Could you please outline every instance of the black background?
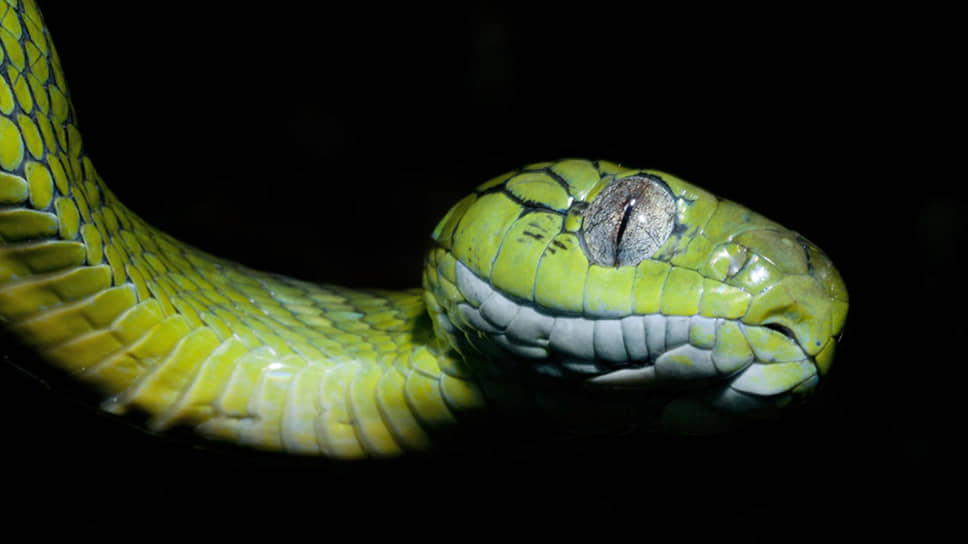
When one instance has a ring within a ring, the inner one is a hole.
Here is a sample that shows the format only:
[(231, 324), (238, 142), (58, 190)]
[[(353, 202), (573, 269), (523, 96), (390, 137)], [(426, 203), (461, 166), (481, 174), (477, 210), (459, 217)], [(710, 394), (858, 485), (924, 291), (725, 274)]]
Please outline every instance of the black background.
[(126, 427), (5, 367), (2, 405), (10, 516), (39, 532), (99, 537), (255, 535), (323, 539), (413, 534), (432, 538), (613, 536), (776, 540), (928, 534), (949, 514), (939, 499), (946, 485), (941, 463), (953, 397), (942, 391), (962, 359), (952, 319), (964, 243), (963, 201), (942, 161), (953, 153), (945, 105), (948, 39), (941, 14), (856, 11), (633, 10), (596, 3), (579, 11), (489, 3), (459, 3), (441, 8), (363, 6), (310, 9), (299, 2), (173, 6), (45, 1), (42, 8), (61, 55), (89, 153), (103, 178), (127, 206), (174, 236), (245, 264), (313, 281), (397, 288), (418, 285), (423, 251), (435, 222), (475, 184), (529, 162), (579, 155), (662, 169), (757, 210), (808, 237), (829, 253), (846, 279), (852, 302), (843, 349), (819, 401), (783, 424), (736, 435), (708, 438), (633, 436), (347, 467), (201, 450)]

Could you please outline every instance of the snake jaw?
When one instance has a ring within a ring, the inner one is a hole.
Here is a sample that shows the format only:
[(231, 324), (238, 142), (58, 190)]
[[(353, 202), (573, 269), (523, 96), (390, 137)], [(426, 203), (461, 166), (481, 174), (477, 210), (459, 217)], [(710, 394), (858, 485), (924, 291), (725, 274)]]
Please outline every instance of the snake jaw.
[(847, 310), (847, 294), (842, 280), (827, 256), (811, 243), (795, 233), (783, 229), (770, 228), (748, 231), (732, 238), (743, 243), (746, 263), (731, 274), (740, 278), (740, 270), (755, 271), (746, 275), (739, 283), (755, 294), (748, 310), (741, 319), (743, 335), (754, 354), (754, 360), (712, 391), (676, 399), (666, 407), (662, 419), (664, 428), (685, 432), (714, 432), (731, 428), (738, 421), (776, 418), (784, 406), (804, 400), (816, 390), (831, 364), (836, 346), (842, 334)]
[[(792, 339), (787, 339), (789, 352), (799, 351), (801, 357), (787, 361), (776, 361), (772, 357), (762, 358), (762, 353), (756, 355), (752, 361), (738, 369), (726, 379), (703, 388), (687, 389), (664, 405), (660, 418), (660, 425), (663, 430), (685, 434), (712, 434), (732, 430), (746, 425), (754, 421), (777, 420), (787, 406), (802, 403), (815, 392), (820, 382), (821, 369), (814, 357), (804, 353)], [(777, 335), (781, 333), (759, 327), (747, 327), (746, 332), (766, 330), (766, 334)]]
[[(462, 263), (456, 262), (456, 288), (466, 299), (456, 304), (458, 315), (448, 319), (448, 328), (455, 327), (480, 351), (494, 354), (495, 359), (519, 361), (515, 373), (531, 373), (560, 378), (577, 378), (599, 388), (634, 389), (692, 387), (729, 379), (734, 390), (750, 395), (775, 396), (817, 374), (812, 357), (792, 338), (766, 327), (748, 326), (738, 321), (691, 316), (634, 315), (616, 319), (593, 319), (576, 316), (555, 316), (509, 296), (478, 277)], [(737, 342), (744, 344), (746, 348), (737, 348)]]
[(529, 375), (567, 387), (652, 399), (671, 394), (669, 428), (690, 430), (680, 416), (691, 412), (692, 423), (704, 422), (765, 417), (814, 389), (829, 367), (847, 309), (846, 288), (829, 259), (807, 239), (758, 214), (660, 171), (623, 169), (611, 163), (569, 160), (533, 165), (488, 181), (449, 211), (433, 233), (435, 244), (428, 257), (425, 278), (431, 312), (446, 315), (447, 326), (438, 328), (459, 352), (477, 360), (484, 373), (516, 380)]

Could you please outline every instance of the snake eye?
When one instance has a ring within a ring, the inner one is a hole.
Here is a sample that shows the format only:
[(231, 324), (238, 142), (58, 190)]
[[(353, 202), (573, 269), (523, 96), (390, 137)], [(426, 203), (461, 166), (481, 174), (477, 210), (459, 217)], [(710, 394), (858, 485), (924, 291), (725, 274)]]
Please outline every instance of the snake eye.
[(593, 263), (603, 266), (621, 266), (634, 265), (653, 255), (671, 234), (675, 221), (675, 200), (667, 188), (659, 182), (648, 177), (632, 176), (605, 187), (592, 203), (585, 214), (583, 236), (586, 253)]

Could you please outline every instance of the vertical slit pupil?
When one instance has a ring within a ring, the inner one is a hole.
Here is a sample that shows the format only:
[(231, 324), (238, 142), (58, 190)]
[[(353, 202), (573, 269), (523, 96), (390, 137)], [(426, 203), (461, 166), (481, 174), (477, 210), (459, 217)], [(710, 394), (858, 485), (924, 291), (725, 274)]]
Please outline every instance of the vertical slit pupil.
[(615, 249), (614, 260), (613, 265), (618, 266), (618, 258), (620, 246), (625, 232), (626, 231), (631, 213), (636, 203), (636, 199), (632, 198), (627, 201), (624, 210), (623, 214), (616, 237), (614, 249)]

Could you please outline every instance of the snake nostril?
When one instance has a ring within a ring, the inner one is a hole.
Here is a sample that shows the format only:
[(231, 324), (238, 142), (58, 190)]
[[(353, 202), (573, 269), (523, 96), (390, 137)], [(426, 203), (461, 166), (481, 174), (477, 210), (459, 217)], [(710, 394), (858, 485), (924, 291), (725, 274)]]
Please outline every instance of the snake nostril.
[(796, 342), (797, 340), (795, 335), (793, 331), (788, 327), (784, 325), (776, 323), (770, 323), (763, 326), (768, 329), (769, 329), (784, 335), (785, 336)]

